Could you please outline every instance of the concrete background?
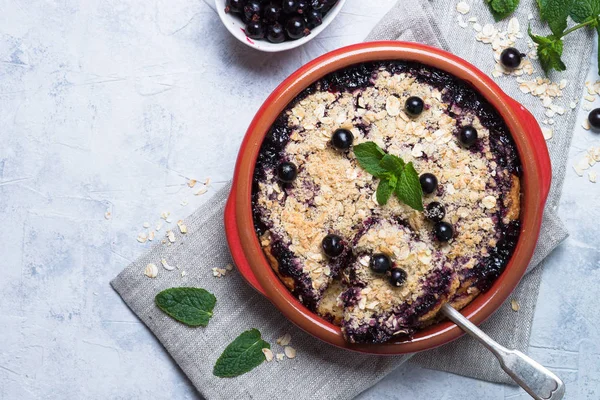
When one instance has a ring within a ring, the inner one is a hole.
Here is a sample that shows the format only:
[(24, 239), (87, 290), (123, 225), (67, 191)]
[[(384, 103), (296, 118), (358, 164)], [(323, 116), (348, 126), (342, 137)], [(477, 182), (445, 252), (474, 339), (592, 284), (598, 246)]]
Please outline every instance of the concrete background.
[[(135, 241), (145, 221), (155, 224), (163, 211), (170, 211), (174, 221), (189, 214), (231, 176), (239, 143), (253, 114), (272, 89), (298, 66), (331, 49), (361, 41), (396, 0), (350, 1), (330, 27), (308, 45), (285, 53), (266, 56), (239, 44), (220, 23), (211, 0), (66, 0), (60, 1), (0, 0), (0, 209), (1, 215), (0, 246), (3, 262), (0, 271), (0, 399), (64, 399), (197, 398), (198, 394), (151, 334), (128, 309), (107, 283), (150, 245)], [(596, 302), (600, 273), (598, 185), (578, 177), (569, 166), (560, 213), (572, 236), (551, 255), (545, 270), (533, 328), (530, 354), (566, 380), (569, 399), (600, 399), (600, 327)], [(529, 398), (519, 389), (405, 365), (362, 395), (361, 399), (522, 399)], [(587, 112), (580, 110), (569, 162), (578, 161), (591, 145), (600, 146), (600, 136), (579, 127)], [(188, 178), (203, 179), (211, 176), (212, 186), (205, 196), (196, 196), (185, 184)], [(589, 79), (598, 79), (593, 67)], [(104, 219), (107, 209), (113, 218)], [(188, 206), (179, 204), (187, 197)]]

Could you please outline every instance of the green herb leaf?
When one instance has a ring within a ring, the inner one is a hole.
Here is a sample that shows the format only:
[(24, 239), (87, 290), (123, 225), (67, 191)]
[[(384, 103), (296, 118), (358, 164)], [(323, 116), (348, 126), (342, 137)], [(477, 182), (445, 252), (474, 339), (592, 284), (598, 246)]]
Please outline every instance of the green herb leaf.
[(514, 12), (517, 8), (519, 4), (519, 0), (486, 0), (496, 21), (502, 20), (507, 17)]
[(167, 289), (157, 294), (155, 300), (158, 307), (164, 312), (176, 320), (192, 327), (199, 326), (207, 326), (209, 321), (213, 314), (212, 311), (216, 303), (216, 299), (214, 295), (204, 289), (189, 287), (180, 287)]
[(568, 17), (574, 2), (573, 0), (542, 0), (539, 2), (541, 19), (547, 22), (552, 32), (556, 37), (560, 37), (567, 27), (567, 17)]
[(529, 35), (534, 42), (538, 44), (537, 52), (541, 65), (547, 75), (552, 68), (558, 71), (562, 71), (566, 70), (566, 66), (561, 59), (563, 48), (563, 41), (558, 37), (551, 35), (545, 37), (532, 34), (529, 26), (528, 31)]
[(573, 20), (578, 23), (583, 23), (592, 19), (598, 20), (598, 17), (600, 13), (600, 0), (577, 0), (573, 2), (570, 8), (570, 15)]
[(376, 193), (376, 198), (379, 205), (385, 205), (394, 191), (395, 185), (391, 184), (390, 180), (386, 179), (381, 179), (378, 185)]
[[(354, 146), (354, 152), (360, 166), (373, 175), (380, 178), (376, 193), (377, 202), (381, 205), (385, 205), (393, 193), (396, 193), (400, 200), (411, 207), (421, 211), (423, 210), (422, 196), (422, 190), (420, 185), (419, 178), (411, 162), (407, 166), (400, 157), (388, 154), (376, 144), (373, 142), (366, 142), (361, 144)], [(409, 165), (411, 170), (406, 171)]]
[(421, 211), (423, 210), (423, 204), (422, 200), (423, 194), (418, 175), (411, 161), (405, 167), (396, 187), (395, 192), (400, 200), (414, 209)]
[(395, 155), (385, 154), (381, 160), (379, 164), (383, 169), (396, 175), (400, 175), (404, 168), (405, 164), (403, 160)]
[(376, 177), (379, 177), (385, 174), (386, 170), (382, 168), (379, 163), (386, 153), (374, 142), (364, 142), (353, 147), (354, 153), (360, 166), (368, 172)]
[(252, 329), (242, 333), (231, 343), (226, 348), (216, 362), (213, 369), (213, 374), (218, 377), (233, 377), (241, 375), (253, 369), (259, 365), (265, 360), (265, 356), (261, 349), (266, 348), (270, 348), (270, 344), (262, 340), (260, 332), (256, 329)]

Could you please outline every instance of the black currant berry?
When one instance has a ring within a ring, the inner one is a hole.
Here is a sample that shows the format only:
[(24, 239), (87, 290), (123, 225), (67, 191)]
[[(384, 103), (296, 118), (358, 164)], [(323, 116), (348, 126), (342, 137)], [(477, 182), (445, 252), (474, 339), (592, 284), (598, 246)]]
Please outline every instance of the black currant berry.
[(438, 202), (430, 202), (427, 206), (424, 212), (426, 218), (433, 222), (440, 222), (445, 216), (445, 209), (443, 205)]
[(424, 108), (424, 103), (422, 99), (413, 95), (406, 100), (405, 105), (405, 113), (412, 117), (415, 117), (421, 114)]
[(392, 286), (400, 287), (406, 280), (407, 276), (406, 272), (402, 269), (398, 268), (395, 268), (391, 270), (390, 278), (390, 282)]
[(522, 61), (523, 54), (519, 52), (520, 51), (515, 48), (510, 47), (503, 50), (500, 56), (500, 60), (503, 66), (509, 69), (513, 69), (519, 67)]
[(600, 108), (596, 108), (589, 113), (588, 117), (588, 121), (591, 127), (595, 129), (600, 129)]
[(297, 169), (296, 165), (290, 162), (284, 162), (278, 165), (277, 171), (277, 175), (279, 179), (283, 182), (289, 183), (294, 181), (297, 176)]
[(332, 144), (336, 149), (341, 150), (346, 150), (350, 148), (352, 144), (354, 139), (353, 135), (349, 130), (345, 129), (337, 129), (332, 136)]
[(370, 260), (369, 265), (372, 270), (377, 273), (384, 273), (388, 271), (392, 268), (392, 262), (389, 256), (383, 253), (379, 253), (373, 255)]
[(468, 125), (469, 126), (464, 126), (460, 129), (458, 137), (459, 141), (463, 147), (467, 148), (467, 149), (471, 147), (476, 142), (478, 138), (478, 134), (476, 129), (472, 126)]
[(333, 258), (337, 257), (343, 253), (344, 249), (344, 245), (343, 240), (340, 236), (333, 234), (328, 234), (323, 238), (322, 243), (322, 248), (325, 254), (329, 257)]
[(442, 242), (446, 242), (450, 240), (454, 235), (454, 230), (451, 224), (444, 221), (436, 223), (434, 230), (434, 234), (438, 241)]
[(437, 180), (436, 176), (430, 173), (425, 173), (421, 175), (419, 179), (422, 189), (425, 194), (431, 194), (435, 192), (437, 188), (438, 184), (438, 180)]

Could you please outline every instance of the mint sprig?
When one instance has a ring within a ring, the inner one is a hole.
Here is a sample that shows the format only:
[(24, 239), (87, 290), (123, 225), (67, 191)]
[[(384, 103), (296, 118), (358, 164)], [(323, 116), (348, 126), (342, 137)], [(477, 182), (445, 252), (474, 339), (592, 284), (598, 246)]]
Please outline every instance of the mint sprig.
[(270, 344), (262, 340), (260, 332), (256, 329), (251, 329), (242, 333), (232, 342), (227, 346), (216, 362), (213, 369), (213, 374), (218, 377), (233, 377), (241, 375), (253, 369), (262, 363), (266, 359), (262, 349), (266, 348), (270, 349)]
[(419, 180), (419, 176), (411, 161), (407, 164), (399, 157), (387, 153), (374, 142), (366, 142), (358, 145), (354, 146), (354, 154), (360, 166), (372, 175), (380, 179), (376, 193), (377, 202), (381, 205), (385, 205), (394, 192), (400, 201), (416, 210), (423, 211), (423, 205), (422, 198), (423, 194)]
[[(566, 70), (566, 66), (561, 58), (564, 46), (563, 37), (579, 29), (586, 27), (596, 29), (600, 40), (600, 0), (537, 0), (540, 13), (541, 20), (547, 22), (551, 34), (545, 36), (532, 34), (530, 27), (528, 33), (531, 39), (538, 45), (537, 52), (540, 64), (547, 75), (551, 70), (562, 71)], [(518, 5), (518, 0), (486, 0), (496, 20), (504, 19), (514, 11)], [(569, 17), (576, 23), (569, 28)], [(598, 66), (600, 74), (600, 56), (599, 54)]]
[(155, 300), (158, 307), (164, 312), (176, 320), (192, 327), (201, 326), (207, 326), (209, 321), (213, 314), (212, 311), (216, 303), (216, 297), (212, 294), (204, 289), (191, 287), (180, 287), (167, 289), (157, 294)]

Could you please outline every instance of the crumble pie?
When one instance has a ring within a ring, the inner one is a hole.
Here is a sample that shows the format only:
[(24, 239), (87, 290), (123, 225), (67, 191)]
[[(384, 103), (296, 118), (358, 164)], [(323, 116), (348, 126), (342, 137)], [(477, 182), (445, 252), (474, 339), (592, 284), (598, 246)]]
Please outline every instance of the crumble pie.
[[(346, 339), (354, 343), (381, 343), (398, 336), (409, 336), (419, 329), (437, 320), (438, 309), (447, 302), (459, 310), (489, 287), (502, 272), (511, 256), (520, 233), (520, 163), (515, 145), (501, 116), (469, 85), (438, 69), (413, 62), (390, 61), (356, 65), (328, 75), (307, 88), (280, 115), (263, 142), (254, 171), (252, 202), (255, 228), (267, 260), (288, 289), (309, 309), (340, 327)], [(343, 151), (332, 144), (332, 135), (341, 130), (351, 133), (353, 147), (370, 140), (389, 153), (413, 163), (417, 172), (435, 176), (434, 190), (422, 198), (425, 206), (435, 203), (443, 210), (441, 215), (414, 210), (393, 196), (384, 206), (377, 203), (375, 193), (379, 180), (360, 167), (351, 147)], [(390, 282), (390, 273), (384, 274), (374, 271), (373, 257), (388, 259), (399, 274)], [(332, 258), (324, 252), (324, 238), (329, 235), (338, 239), (340, 251)], [(441, 218), (450, 229), (451, 236), (441, 241), (433, 229)], [(418, 116), (408, 112), (409, 101), (414, 98), (422, 100)], [(461, 134), (475, 131), (475, 140), (466, 147)], [(290, 179), (283, 179), (279, 170), (285, 164)]]

